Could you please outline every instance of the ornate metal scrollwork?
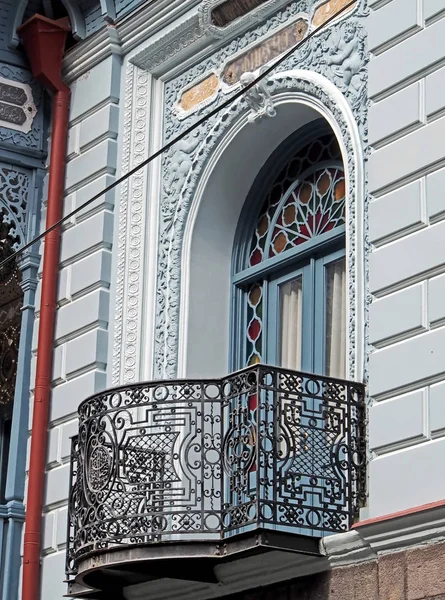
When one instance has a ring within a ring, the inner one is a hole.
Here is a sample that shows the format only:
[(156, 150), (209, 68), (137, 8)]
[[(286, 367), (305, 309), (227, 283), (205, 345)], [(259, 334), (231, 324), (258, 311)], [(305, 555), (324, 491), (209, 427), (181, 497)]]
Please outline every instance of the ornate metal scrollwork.
[(220, 380), (152, 382), (123, 387), (91, 397), (79, 406), (79, 435), (73, 446), (67, 560), (67, 574), (74, 574), (77, 562), (84, 556), (111, 547), (177, 540), (225, 538), (259, 527), (318, 536), (348, 530), (356, 516), (365, 496), (364, 391), (363, 385), (257, 364)]

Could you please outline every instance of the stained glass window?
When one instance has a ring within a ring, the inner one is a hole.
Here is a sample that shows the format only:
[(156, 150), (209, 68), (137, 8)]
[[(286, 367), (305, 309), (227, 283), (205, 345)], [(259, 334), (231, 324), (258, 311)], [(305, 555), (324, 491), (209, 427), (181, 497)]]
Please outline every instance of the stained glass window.
[[(297, 247), (345, 223), (345, 200), (346, 186), (341, 154), (337, 140), (332, 133), (327, 133), (311, 141), (294, 153), (267, 190), (261, 206), (249, 247), (246, 268), (253, 267), (270, 260), (293, 248)], [(265, 292), (264, 275), (260, 275), (256, 282), (249, 284), (245, 291), (246, 314), (245, 329), (245, 364), (249, 366), (263, 361), (267, 354), (264, 344), (266, 323), (265, 306)]]
[(345, 223), (345, 180), (338, 143), (333, 135), (325, 135), (312, 142), (296, 153), (276, 179), (270, 189), (262, 206), (251, 244), (247, 267), (259, 264), (334, 228)]
[(247, 294), (247, 365), (249, 366), (260, 362), (262, 357), (263, 319), (263, 289), (261, 284), (255, 283), (250, 288)]

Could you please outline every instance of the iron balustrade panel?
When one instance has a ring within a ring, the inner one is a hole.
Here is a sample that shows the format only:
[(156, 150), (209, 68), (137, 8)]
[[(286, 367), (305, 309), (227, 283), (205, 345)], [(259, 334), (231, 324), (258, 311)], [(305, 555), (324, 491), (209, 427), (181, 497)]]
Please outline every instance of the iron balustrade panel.
[(76, 566), (76, 555), (75, 548), (78, 546), (77, 537), (79, 533), (79, 524), (81, 500), (78, 496), (81, 492), (80, 482), (78, 479), (78, 468), (79, 442), (77, 434), (71, 440), (70, 486), (69, 491), (67, 529), (67, 539), (66, 562), (65, 570), (68, 582), (75, 577), (77, 571)]
[(286, 531), (296, 528), (305, 536), (347, 531), (358, 516), (360, 507), (364, 504), (366, 497), (364, 389), (362, 385), (315, 375), (297, 373), (282, 369), (260, 366), (258, 370), (260, 390), (257, 419), (258, 479), (259, 483), (258, 502), (259, 523), (265, 528), (270, 527)]
[(108, 391), (87, 399), (79, 406), (79, 436), (73, 441), (67, 555), (67, 574), (75, 573), (77, 562), (83, 557), (108, 548), (140, 544), (194, 540), (217, 540), (260, 527), (318, 536), (347, 530), (357, 516), (365, 496), (364, 388), (359, 384), (258, 364), (218, 380), (168, 381), (137, 384)]

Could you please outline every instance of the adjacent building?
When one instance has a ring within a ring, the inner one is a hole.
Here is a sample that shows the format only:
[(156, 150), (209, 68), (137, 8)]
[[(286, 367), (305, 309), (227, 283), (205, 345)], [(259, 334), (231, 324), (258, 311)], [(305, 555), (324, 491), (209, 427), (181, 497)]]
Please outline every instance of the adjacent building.
[[(359, 600), (422, 600), (445, 596), (445, 479), (442, 468), (445, 449), (445, 252), (443, 248), (445, 205), (445, 5), (443, 0), (125, 0), (53, 0), (49, 2), (3, 2), (2, 49), (0, 53), (0, 255), (5, 257), (43, 231), (48, 189), (50, 122), (56, 108), (20, 41), (23, 22), (69, 27), (61, 76), (71, 93), (60, 250), (42, 519), (40, 587), (34, 599), (59, 600), (63, 597), (138, 600), (229, 598), (233, 600)], [(37, 243), (0, 271), (0, 396), (1, 482), (0, 529), (1, 600), (18, 599), (22, 525), (30, 511), (25, 492), (27, 435), (31, 434), (42, 285), (41, 256), (44, 244)], [(117, 184), (75, 214), (70, 213), (119, 180)]]

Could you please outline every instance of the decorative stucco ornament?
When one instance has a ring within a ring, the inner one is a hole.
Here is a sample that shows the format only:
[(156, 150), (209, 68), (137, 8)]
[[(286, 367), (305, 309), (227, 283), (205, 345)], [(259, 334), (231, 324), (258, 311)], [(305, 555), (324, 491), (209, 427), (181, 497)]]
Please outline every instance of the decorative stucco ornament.
[[(251, 123), (259, 122), (264, 116), (273, 117), (277, 114), (269, 91), (267, 85), (268, 83), (267, 78), (264, 78), (252, 87), (244, 94), (244, 98), (250, 108), (251, 111), (248, 117), (248, 122)], [(240, 81), (241, 87), (244, 88), (251, 84), (257, 77), (254, 73), (246, 72), (241, 76)], [(265, 70), (261, 69), (259, 74)]]
[(359, 74), (362, 66), (361, 51), (364, 46), (364, 35), (355, 22), (351, 21), (344, 24), (342, 30), (342, 34), (330, 50), (328, 55), (325, 60), (327, 65), (334, 66), (333, 72), (341, 81), (338, 85), (343, 92), (347, 92), (350, 86), (354, 87), (353, 77)]
[[(364, 183), (356, 181), (354, 160), (356, 144), (361, 144), (361, 160), (366, 159), (368, 150), (367, 141), (367, 69), (368, 55), (366, 49), (364, 23), (369, 11), (366, 0), (359, 0), (350, 15), (326, 28), (321, 28), (276, 69), (267, 86), (271, 100), (278, 94), (290, 92), (307, 95), (326, 108), (337, 124), (339, 136), (342, 140), (348, 165), (348, 227), (350, 242), (348, 246), (349, 316), (349, 363), (351, 376), (357, 360), (355, 341), (357, 300), (355, 275), (356, 245), (363, 251), (364, 272), (366, 276), (369, 247), (367, 208), (367, 197), (357, 191)], [(177, 373), (181, 279), (181, 262), (183, 238), (191, 204), (201, 175), (219, 141), (246, 112), (246, 101), (241, 98), (224, 111), (202, 123), (195, 138), (187, 137), (183, 148), (173, 147), (163, 155), (162, 170), (163, 187), (160, 200), (160, 210), (154, 343), (154, 378), (175, 377)], [(232, 40), (211, 55), (165, 84), (164, 91), (164, 138), (167, 142), (184, 131), (205, 114), (207, 108), (203, 106), (179, 120), (175, 108), (181, 91), (219, 70), (237, 54), (254, 46), (291, 21), (300, 18), (302, 9), (313, 12), (321, 3), (307, 0), (302, 8), (302, 2), (294, 2), (243, 35)], [(129, 294), (125, 286), (133, 274), (128, 255), (134, 244), (128, 216), (132, 200), (131, 189), (124, 186), (121, 193), (116, 322), (113, 356), (113, 383), (137, 381), (137, 368), (131, 364), (133, 348), (142, 346), (141, 328), (133, 327), (131, 343), (127, 340), (128, 318), (141, 322), (142, 306), (139, 294)], [(287, 74), (296, 69), (323, 76), (340, 90), (350, 107), (358, 129), (357, 140), (352, 140), (347, 122), (330, 95), (322, 87)], [(128, 72), (125, 113), (125, 139), (131, 140), (132, 120), (138, 122), (138, 103), (147, 101), (147, 86), (142, 86), (135, 99), (134, 90), (144, 71), (138, 68), (134, 73)], [(124, 144), (123, 165), (134, 165), (138, 158), (132, 144)], [(360, 236), (357, 242), (355, 233), (357, 201), (360, 201)], [(224, 101), (229, 92), (220, 88), (214, 98), (215, 106)], [(132, 205), (133, 213), (143, 221), (144, 209)], [(366, 334), (367, 305), (365, 306), (365, 338)]]
[(200, 142), (199, 133), (199, 129), (195, 130), (185, 138), (176, 143), (174, 147), (174, 152), (172, 157), (169, 177), (166, 180), (166, 189), (173, 193), (178, 193), (183, 180), (192, 166), (192, 154)]
[(27, 70), (9, 65), (1, 65), (0, 70), (0, 81), (2, 85), (0, 92), (0, 145), (7, 144), (16, 147), (30, 148), (39, 151), (43, 149), (44, 143), (43, 111), (39, 109), (43, 103), (42, 89)]
[(27, 170), (19, 167), (11, 168), (9, 165), (0, 163), (0, 222), (8, 225), (8, 239), (10, 240), (13, 250), (17, 250), (20, 246), (26, 242), (26, 219), (28, 204), (28, 198), (31, 181), (31, 173)]

